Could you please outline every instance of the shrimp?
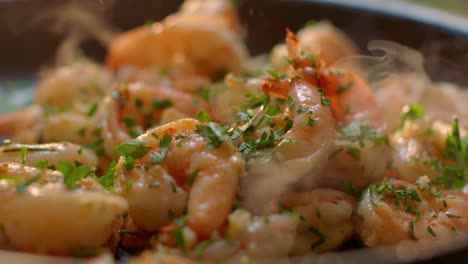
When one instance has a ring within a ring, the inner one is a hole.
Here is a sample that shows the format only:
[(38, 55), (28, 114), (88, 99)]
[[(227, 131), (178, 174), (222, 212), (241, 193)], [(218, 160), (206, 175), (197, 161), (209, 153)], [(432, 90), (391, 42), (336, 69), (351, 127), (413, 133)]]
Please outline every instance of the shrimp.
[[(136, 28), (121, 35), (111, 44), (107, 60), (107, 64), (111, 69), (116, 70), (125, 65), (130, 65), (142, 69), (154, 67), (161, 69), (178, 69), (188, 73), (195, 73), (210, 77), (220, 70), (231, 72), (240, 73), (245, 70), (245, 62), (248, 56), (247, 49), (238, 36), (226, 26), (225, 20), (215, 16), (207, 16), (204, 12), (200, 15), (182, 13), (168, 17), (162, 22)], [(188, 2), (186, 6), (190, 6)]]
[(291, 214), (298, 214), (301, 218), (290, 254), (297, 255), (304, 255), (311, 250), (315, 252), (323, 252), (333, 250), (338, 248), (352, 236), (353, 232), (353, 225), (352, 221), (353, 211), (356, 203), (355, 199), (351, 196), (339, 191), (328, 189), (314, 189), (314, 191), (298, 193), (290, 193), (281, 197), (276, 201), (270, 203), (265, 210), (267, 214), (287, 212)]
[(227, 28), (234, 32), (239, 36), (244, 36), (245, 34), (244, 30), (242, 26), (235, 6), (232, 1), (226, 0), (205, 1), (203, 0), (185, 0), (181, 6), (180, 11), (182, 15), (197, 15), (202, 16), (215, 17), (223, 21)]
[[(237, 190), (239, 179), (244, 173), (244, 162), (234, 145), (226, 137), (214, 147), (204, 138), (202, 130), (210, 129), (214, 122), (206, 126), (193, 119), (181, 119), (155, 128), (137, 138), (146, 152), (136, 158), (133, 168), (125, 167), (128, 157), (121, 157), (118, 164), (115, 185), (115, 190), (129, 201), (130, 207), (130, 215), (137, 225), (148, 231), (155, 231), (169, 223), (172, 217), (179, 217), (187, 205), (187, 216), (185, 223), (201, 237), (207, 237), (223, 225), (231, 209)], [(151, 162), (151, 156), (157, 155), (158, 148), (166, 153), (163, 162)]]
[(180, 254), (173, 253), (166, 250), (160, 250), (159, 248), (153, 252), (149, 251), (145, 251), (140, 257), (134, 258), (127, 263), (131, 264), (193, 264), (198, 263), (186, 257), (180, 256)]
[(460, 116), (461, 127), (468, 128), (468, 118), (466, 114), (468, 111), (466, 104), (462, 103), (468, 101), (468, 92), (464, 89), (455, 85), (446, 83), (438, 83), (432, 84), (428, 78), (421, 74), (398, 74), (390, 77), (379, 83), (379, 88), (376, 92), (376, 99), (386, 121), (389, 131), (394, 132), (399, 128), (400, 122), (400, 114), (403, 106), (418, 103), (424, 107), (425, 111), (425, 115), (428, 121), (438, 121), (451, 122), (454, 115)]
[(46, 77), (41, 80), (36, 91), (35, 103), (41, 105), (51, 105), (61, 110), (70, 109), (85, 113), (89, 110), (90, 105), (97, 102), (106, 95), (110, 87), (112, 80), (112, 75), (104, 68), (94, 63), (86, 61), (79, 61), (75, 63), (57, 68), (51, 72), (47, 73)]
[[(306, 26), (300, 30), (297, 34), (299, 40), (303, 45), (303, 51), (313, 54), (320, 54), (329, 64), (337, 61), (343, 58), (358, 54), (357, 49), (355, 44), (345, 34), (328, 22), (321, 21), (321, 22)], [(288, 50), (285, 44), (278, 44), (272, 49), (271, 64), (280, 72), (287, 73), (290, 66), (287, 60)]]
[(82, 149), (81, 146), (69, 143), (51, 143), (47, 144), (28, 145), (20, 144), (11, 144), (0, 147), (0, 162), (11, 162), (22, 163), (21, 150), (23, 149), (27, 150), (24, 156), (24, 164), (30, 166), (34, 166), (40, 162), (47, 161), (47, 165), (58, 167), (61, 162), (69, 162), (72, 164), (79, 163), (88, 166), (92, 168), (96, 168), (98, 164), (98, 160), (94, 152), (88, 149)]
[(6, 137), (11, 138), (15, 141), (18, 141), (26, 143), (35, 143), (38, 141), (41, 129), (39, 120), (41, 119), (43, 113), (43, 109), (37, 105), (31, 105), (31, 106), (17, 110), (13, 112), (5, 113), (0, 115), (0, 137)]
[(392, 245), (407, 240), (432, 241), (438, 240), (447, 241), (467, 233), (468, 229), (467, 212), (467, 202), (468, 196), (459, 190), (440, 190), (432, 184), (427, 176), (421, 176), (414, 185), (401, 180), (387, 179), (380, 183), (369, 186), (365, 191), (358, 206), (357, 213), (356, 227), (364, 243), (370, 247), (382, 245)]
[[(299, 182), (300, 179), (312, 173), (318, 173), (327, 161), (328, 157), (332, 152), (336, 133), (330, 108), (321, 104), (321, 95), (317, 88), (301, 78), (294, 78), (290, 80), (281, 80), (267, 79), (262, 88), (275, 89), (284, 85), (288, 91), (286, 95), (290, 102), (290, 109), (286, 109), (283, 115), (279, 115), (278, 126), (284, 126), (281, 131), (287, 131), (282, 137), (278, 145), (272, 148), (257, 151), (258, 156), (272, 156), (272, 158), (262, 163), (257, 162), (250, 165), (249, 174), (242, 183), (242, 193), (246, 207), (254, 212), (258, 212), (264, 205), (276, 196), (280, 195)], [(291, 120), (289, 131), (286, 127), (287, 123), (283, 120)], [(258, 129), (257, 135), (262, 135), (265, 130)], [(309, 176), (312, 181), (317, 181), (316, 177)]]
[(102, 109), (103, 125), (103, 132), (106, 139), (104, 146), (106, 151), (109, 156), (115, 156), (114, 147), (141, 134), (147, 129), (152, 127), (160, 121), (172, 121), (180, 118), (193, 117), (200, 111), (204, 109), (208, 110), (208, 106), (206, 102), (199, 97), (182, 92), (166, 88), (161, 86), (157, 87), (140, 83), (133, 83), (126, 85), (121, 85), (115, 89), (112, 95), (105, 98)]
[(117, 231), (122, 224), (123, 216), (127, 209), (127, 203), (123, 198), (109, 194), (96, 182), (90, 178), (84, 179), (77, 182), (74, 190), (68, 190), (64, 183), (63, 175), (58, 171), (34, 168), (14, 163), (0, 163), (0, 195), (2, 203), (0, 203), (0, 225), (6, 239), (8, 246), (18, 249), (33, 252), (66, 255), (73, 254), (85, 248), (100, 247), (113, 244), (118, 237)]
[(340, 132), (336, 142), (336, 150), (331, 157), (331, 166), (336, 166), (340, 169), (337, 177), (324, 178), (325, 184), (341, 188), (345, 182), (350, 180), (357, 186), (362, 187), (371, 182), (375, 182), (382, 178), (389, 170), (388, 168), (392, 161), (392, 151), (388, 144), (383, 143), (388, 141), (386, 123), (382, 117), (373, 94), (366, 82), (353, 72), (347, 72), (327, 66), (326, 62), (320, 57), (310, 57), (306, 55), (301, 55), (299, 40), (288, 30), (286, 42), (293, 66), (297, 75), (301, 76), (306, 80), (322, 89), (322, 95), (327, 97), (335, 124)]

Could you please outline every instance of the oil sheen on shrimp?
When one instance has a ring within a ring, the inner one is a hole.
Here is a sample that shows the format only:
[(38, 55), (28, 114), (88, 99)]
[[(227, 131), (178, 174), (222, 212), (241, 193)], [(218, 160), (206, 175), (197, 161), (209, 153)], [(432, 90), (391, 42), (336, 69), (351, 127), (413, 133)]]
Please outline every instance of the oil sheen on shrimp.
[[(240, 178), (244, 173), (244, 162), (234, 146), (227, 138), (217, 146), (210, 146), (200, 131), (210, 126), (193, 119), (180, 119), (178, 120), (152, 129), (136, 139), (144, 143), (146, 153), (136, 160), (133, 168), (126, 167), (126, 161), (130, 157), (123, 157), (119, 160), (115, 185), (115, 190), (129, 201), (130, 209), (130, 215), (137, 225), (149, 231), (155, 231), (171, 222), (170, 215), (177, 217), (181, 216), (186, 206), (187, 212), (186, 224), (201, 236), (208, 236), (222, 226), (226, 220), (237, 192), (237, 186)], [(166, 151), (162, 162), (152, 162), (152, 157), (161, 151)]]
[(123, 216), (127, 209), (127, 203), (123, 198), (109, 194), (97, 183), (91, 179), (84, 179), (76, 183), (76, 189), (70, 190), (64, 185), (62, 172), (30, 167), (14, 163), (0, 163), (0, 195), (2, 203), (0, 203), (0, 224), (8, 245), (13, 248), (33, 252), (64, 255), (73, 254), (85, 248), (100, 247), (107, 247), (114, 248), (118, 237), (117, 231), (122, 224)]
[(57, 167), (62, 162), (67, 162), (71, 164), (82, 164), (92, 168), (96, 168), (98, 164), (98, 159), (95, 153), (88, 149), (84, 149), (79, 145), (68, 143), (50, 143), (48, 144), (38, 144), (34, 145), (16, 144), (11, 144), (4, 146), (0, 146), (0, 162), (11, 162), (20, 163), (22, 162), (21, 151), (25, 151), (24, 160), (25, 165), (33, 166), (41, 162), (47, 161), (47, 165)]
[(395, 244), (406, 240), (433, 241), (438, 240), (449, 241), (468, 232), (467, 210), (467, 202), (468, 196), (459, 190), (440, 190), (432, 184), (428, 177), (422, 176), (413, 185), (404, 181), (392, 179), (387, 179), (378, 184), (371, 185), (364, 193), (357, 210), (357, 229), (365, 244), (370, 247)]

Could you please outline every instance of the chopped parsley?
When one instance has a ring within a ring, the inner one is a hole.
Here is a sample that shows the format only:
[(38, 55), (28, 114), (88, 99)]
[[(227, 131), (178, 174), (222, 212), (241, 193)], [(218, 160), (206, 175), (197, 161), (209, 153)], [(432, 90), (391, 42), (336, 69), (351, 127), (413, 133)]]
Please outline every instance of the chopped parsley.
[(425, 113), (425, 110), (423, 106), (419, 104), (415, 103), (413, 104), (407, 105), (403, 107), (401, 120), (400, 123), (400, 128), (401, 130), (404, 126), (405, 122), (408, 120), (415, 120), (419, 119), (423, 117)]
[(210, 122), (211, 120), (211, 116), (206, 112), (202, 110), (198, 113), (197, 113), (196, 117), (199, 121), (206, 122)]
[(124, 167), (128, 170), (132, 169), (134, 165), (135, 159), (137, 159), (141, 158), (146, 155), (151, 148), (146, 146), (145, 145), (149, 142), (142, 140), (137, 139), (133, 139), (120, 145), (115, 148), (115, 149), (119, 155), (123, 156), (125, 158), (125, 162)]
[(27, 149), (28, 151), (27, 147), (23, 147), (25, 146), (21, 147), (20, 152), (20, 160), (21, 164), (25, 165), (26, 163), (26, 159)]
[(460, 134), (459, 122), (458, 118), (455, 118), (453, 123), (451, 132), (446, 135), (446, 140), (444, 157), (452, 162), (445, 162), (441, 160), (429, 160), (429, 163), (437, 170), (439, 183), (444, 184), (448, 188), (461, 188), (468, 182), (468, 142), (462, 140)]
[(340, 139), (347, 140), (353, 142), (358, 142), (361, 148), (365, 147), (364, 141), (369, 140), (373, 141), (377, 143), (383, 143), (388, 144), (388, 138), (384, 137), (377, 137), (375, 129), (371, 127), (368, 121), (362, 121), (356, 120), (341, 128), (340, 135)]
[(435, 231), (431, 228), (433, 227), (429, 226), (427, 228), (427, 232), (433, 236), (433, 237), (437, 239), (437, 237)]
[(40, 169), (44, 169), (48, 167), (48, 160), (41, 160), (39, 161), (35, 164), (32, 166)]
[(338, 94), (343, 93), (348, 90), (352, 88), (354, 86), (354, 82), (351, 82), (347, 83), (338, 87), (336, 91)]
[(24, 193), (30, 185), (40, 180), (41, 177), (39, 176), (35, 176), (26, 180), (22, 183), (18, 184), (16, 187), (16, 191), (19, 193)]
[(165, 109), (173, 106), (173, 102), (168, 99), (156, 99), (152, 101), (152, 103), (153, 107), (157, 109)]
[(190, 174), (187, 182), (189, 186), (192, 186), (200, 170), (198, 169), (197, 169), (192, 172)]
[(153, 163), (161, 165), (163, 161), (163, 160), (166, 155), (168, 151), (172, 141), (172, 136), (167, 133), (165, 133), (159, 143), (160, 151), (160, 152), (155, 151), (151, 152), (150, 157), (150, 161)]
[(286, 79), (288, 78), (288, 76), (283, 74), (280, 74), (279, 72), (272, 70), (266, 70), (266, 73), (273, 78), (277, 80)]
[(116, 170), (117, 163), (116, 161), (112, 161), (105, 175), (101, 176), (102, 177), (97, 178), (98, 183), (99, 183), (107, 190), (113, 190), (114, 181)]
[(304, 104), (303, 104), (299, 105), (299, 106), (297, 110), (297, 113), (302, 114), (309, 114), (313, 113), (312, 110), (308, 109)]
[(318, 89), (318, 90), (320, 94), (320, 100), (322, 105), (325, 106), (330, 106), (331, 102), (331, 100), (330, 99), (326, 97), (325, 92), (323, 89)]
[(93, 117), (95, 114), (98, 108), (98, 104), (96, 101), (90, 108), (87, 113), (88, 118), (89, 117)]
[(207, 248), (212, 241), (210, 240), (206, 240), (201, 242), (194, 248), (193, 253), (194, 257), (197, 259), (199, 259), (202, 255), (203, 251)]
[(289, 96), (288, 95), (287, 104), (288, 108), (291, 109), (295, 104), (295, 102), (293, 98)]
[(83, 165), (74, 166), (68, 162), (59, 162), (58, 168), (57, 169), (63, 173), (64, 177), (64, 182), (67, 188), (70, 189), (75, 189), (76, 187), (76, 183), (80, 181), (82, 179), (88, 176), (92, 171), (92, 170), (89, 166)]
[(222, 127), (216, 123), (210, 122), (209, 121), (208, 125), (196, 125), (196, 129), (195, 132), (197, 133), (205, 139), (208, 143), (208, 148), (210, 149), (214, 149), (219, 147), (227, 138), (225, 133)]

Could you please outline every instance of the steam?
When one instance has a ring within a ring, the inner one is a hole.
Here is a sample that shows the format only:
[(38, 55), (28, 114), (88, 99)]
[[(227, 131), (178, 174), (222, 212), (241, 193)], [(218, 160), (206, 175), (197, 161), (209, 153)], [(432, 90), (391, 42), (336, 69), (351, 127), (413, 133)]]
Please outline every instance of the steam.
[(417, 75), (423, 78), (428, 79), (427, 75), (424, 69), (424, 59), (422, 55), (419, 51), (410, 48), (394, 42), (382, 40), (376, 40), (370, 42), (367, 47), (370, 52), (373, 56), (360, 55), (347, 57), (336, 62), (333, 67), (346, 71), (357, 72), (360, 76), (365, 78), (370, 85), (374, 88), (374, 84), (380, 82), (397, 75)]
[[(330, 166), (328, 158), (329, 152), (322, 149), (312, 156), (280, 162), (271, 161), (267, 164), (253, 165), (247, 176), (243, 181), (241, 195), (244, 201), (243, 205), (256, 214), (260, 214), (267, 204), (279, 198), (286, 193), (296, 191), (298, 187), (302, 190), (307, 190), (334, 185), (342, 186), (336, 183), (344, 182), (341, 171), (329, 171)], [(392, 81), (392, 89), (403, 75), (411, 75), (428, 82), (430, 81), (424, 70), (424, 58), (420, 52), (399, 44), (389, 41), (377, 40), (369, 43), (368, 48), (373, 56), (358, 55), (345, 58), (335, 63), (332, 67), (340, 70), (357, 74), (366, 80), (371, 87), (377, 87), (381, 85), (385, 85), (387, 81)], [(410, 98), (417, 101), (422, 95), (423, 89), (412, 89)]]

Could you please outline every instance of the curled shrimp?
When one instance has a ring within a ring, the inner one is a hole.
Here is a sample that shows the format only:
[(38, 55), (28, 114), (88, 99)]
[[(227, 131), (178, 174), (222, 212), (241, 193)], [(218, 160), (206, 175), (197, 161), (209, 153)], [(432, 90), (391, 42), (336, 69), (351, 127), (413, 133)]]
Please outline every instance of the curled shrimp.
[[(0, 146), (0, 162), (12, 162), (19, 163), (24, 162), (20, 159), (24, 158), (25, 165), (34, 166), (40, 162), (47, 161), (47, 165), (57, 167), (62, 162), (69, 162), (72, 164), (79, 163), (88, 166), (92, 168), (96, 168), (98, 164), (98, 160), (94, 152), (88, 149), (82, 149), (82, 147), (78, 145), (69, 143), (49, 143), (47, 144), (26, 145), (24, 144), (11, 144), (4, 146)], [(21, 157), (22, 148), (26, 150), (24, 157)]]
[[(329, 63), (333, 63), (343, 58), (354, 55), (358, 53), (356, 46), (345, 34), (328, 22), (321, 21), (321, 22), (306, 26), (297, 32), (297, 36), (302, 45), (303, 51), (312, 54), (318, 54), (322, 57)], [(272, 51), (271, 62), (274, 67), (279, 71), (283, 73), (287, 73), (290, 66), (287, 60), (288, 56), (288, 48), (283, 44), (279, 44), (274, 47)]]
[(0, 225), (9, 247), (34, 252), (65, 255), (73, 254), (84, 248), (111, 246), (115, 243), (118, 237), (117, 231), (122, 224), (123, 216), (127, 209), (127, 204), (124, 199), (107, 193), (98, 183), (91, 179), (83, 179), (76, 183), (76, 190), (68, 190), (63, 182), (63, 175), (58, 171), (39, 169), (15, 163), (0, 163), (0, 195), (2, 202), (0, 206)]
[(40, 106), (36, 105), (33, 105), (13, 112), (5, 113), (0, 115), (0, 137), (6, 137), (12, 139), (16, 141), (27, 143), (36, 143), (39, 139), (41, 129), (39, 119), (40, 121), (44, 110)]
[[(386, 174), (388, 165), (391, 161), (392, 156), (391, 147), (381, 142), (386, 142), (387, 131), (385, 123), (381, 115), (375, 99), (368, 85), (356, 74), (332, 68), (321, 56), (312, 56), (301, 53), (301, 46), (298, 39), (291, 31), (287, 30), (286, 42), (291, 64), (294, 70), (294, 75), (298, 76), (310, 84), (321, 89), (321, 103), (329, 106), (334, 119), (333, 123), (340, 131), (339, 135), (331, 161), (343, 171), (336, 177), (329, 177), (322, 179), (329, 185), (342, 187), (344, 182), (350, 180), (357, 186), (364, 186), (369, 182), (376, 182)], [(289, 87), (284, 85), (262, 87), (265, 92), (285, 99)]]
[[(194, 119), (181, 119), (152, 129), (136, 139), (143, 142), (148, 151), (143, 157), (136, 159), (133, 168), (125, 168), (126, 158), (122, 157), (118, 164), (115, 185), (115, 189), (129, 201), (130, 207), (130, 215), (137, 225), (149, 231), (154, 231), (171, 222), (171, 217), (179, 217), (187, 205), (187, 216), (185, 223), (199, 235), (205, 237), (217, 230), (223, 225), (231, 209), (235, 197), (240, 176), (244, 173), (244, 162), (234, 145), (227, 139), (215, 147), (208, 147), (208, 141), (198, 133), (200, 129), (207, 128)], [(171, 138), (170, 144), (165, 146), (166, 154), (161, 164), (151, 162), (151, 156), (161, 148), (161, 138), (167, 144), (169, 137)], [(131, 188), (126, 187), (131, 183)]]
[(202, 98), (179, 91), (174, 90), (161, 86), (154, 86), (141, 83), (130, 83), (132, 84), (118, 86), (114, 91), (112, 95), (105, 98), (102, 109), (103, 127), (103, 132), (107, 140), (103, 143), (109, 156), (115, 156), (114, 147), (141, 134), (146, 130), (160, 123), (165, 123), (187, 117), (194, 117), (197, 113), (203, 109), (208, 109), (207, 103)]
[(305, 254), (311, 250), (315, 252), (323, 252), (333, 250), (338, 248), (352, 236), (353, 230), (352, 216), (356, 201), (353, 197), (342, 192), (329, 189), (316, 189), (310, 192), (294, 193), (290, 193), (283, 196), (279, 199), (269, 204), (265, 211), (267, 214), (276, 213), (280, 213), (285, 210), (299, 215), (301, 220), (298, 227), (296, 236), (290, 254), (297, 255), (301, 255)]
[(357, 230), (366, 245), (372, 247), (383, 245), (391, 245), (407, 240), (432, 241), (439, 240), (448, 241), (467, 232), (468, 224), (467, 217), (467, 202), (468, 196), (459, 190), (440, 190), (431, 184), (428, 176), (421, 176), (414, 185), (401, 180), (387, 179), (381, 183), (372, 185), (366, 189), (358, 206)]
[(95, 63), (87, 61), (79, 61), (72, 64), (56, 68), (51, 72), (47, 73), (40, 82), (36, 91), (36, 96), (35, 103), (41, 105), (51, 105), (61, 110), (70, 109), (81, 112), (87, 112), (91, 104), (97, 102), (106, 95), (110, 87), (112, 80), (112, 75), (106, 69)]
[[(251, 164), (249, 171), (249, 176), (244, 179), (242, 192), (244, 197), (245, 206), (254, 212), (260, 210), (264, 205), (275, 197), (285, 192), (305, 176), (319, 172), (331, 153), (336, 133), (330, 108), (322, 105), (321, 99), (322, 97), (318, 89), (302, 78), (294, 78), (290, 80), (277, 80), (268, 78), (263, 86), (264, 90), (281, 89), (285, 87), (287, 92), (285, 97), (294, 102), (289, 109), (286, 109), (283, 115), (279, 115), (278, 125), (286, 127), (284, 120), (291, 120), (292, 124), (289, 130), (284, 128), (285, 133), (278, 145), (271, 149), (262, 150), (257, 153), (271, 154), (272, 158), (263, 163)], [(263, 134), (262, 129), (258, 129), (257, 134)], [(317, 180), (314, 176), (310, 176), (313, 181)], [(264, 188), (269, 190), (265, 193)]]
[[(111, 44), (107, 60), (107, 64), (110, 68), (115, 70), (124, 65), (130, 65), (142, 69), (155, 67), (162, 69), (180, 69), (185, 72), (192, 72), (210, 77), (220, 70), (239, 73), (244, 71), (246, 58), (248, 53), (246, 48), (239, 38), (226, 24), (224, 19), (220, 19), (220, 16), (208, 16), (203, 10), (202, 14), (198, 15), (188, 12), (181, 12), (166, 18), (163, 22), (154, 24), (150, 26), (143, 26), (136, 28), (121, 35)], [(186, 6), (191, 7), (190, 2)]]

